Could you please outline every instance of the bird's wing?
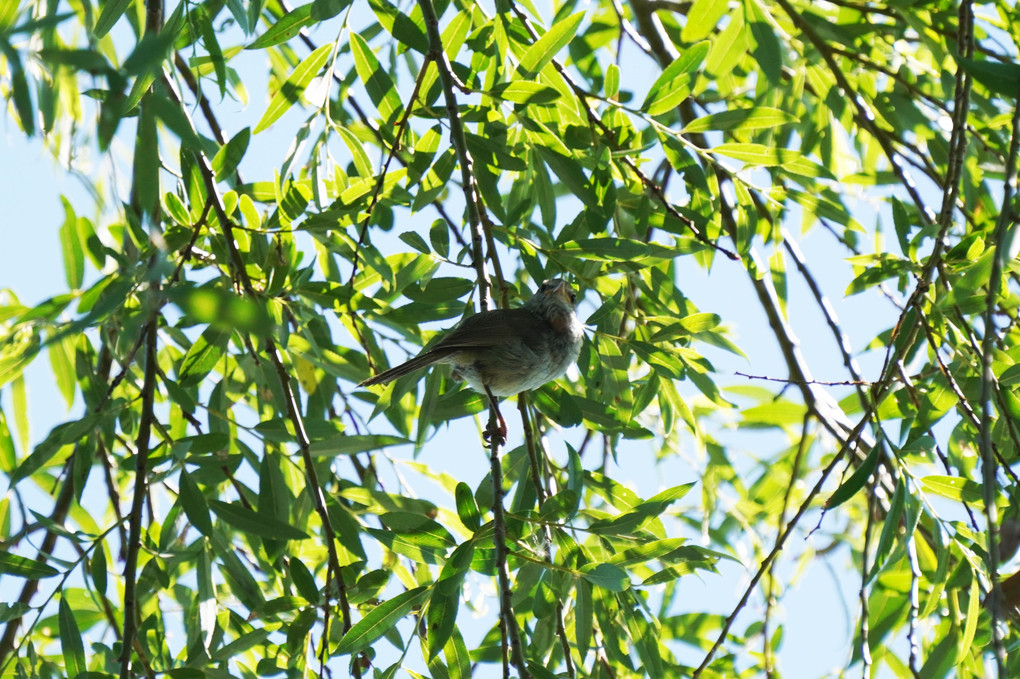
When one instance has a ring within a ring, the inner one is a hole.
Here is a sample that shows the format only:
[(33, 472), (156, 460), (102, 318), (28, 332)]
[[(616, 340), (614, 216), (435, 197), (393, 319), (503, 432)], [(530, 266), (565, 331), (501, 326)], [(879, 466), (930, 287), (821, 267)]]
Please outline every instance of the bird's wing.
[(433, 346), (431, 351), (455, 349), (465, 349), (498, 346), (521, 341), (531, 344), (527, 339), (541, 336), (549, 330), (547, 323), (523, 308), (492, 310), (481, 312), (468, 317)]

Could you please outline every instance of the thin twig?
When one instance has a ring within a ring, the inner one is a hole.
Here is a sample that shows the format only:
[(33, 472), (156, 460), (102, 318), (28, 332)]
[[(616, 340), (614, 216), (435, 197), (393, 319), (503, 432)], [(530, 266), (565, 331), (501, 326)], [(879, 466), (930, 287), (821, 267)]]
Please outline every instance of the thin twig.
[(926, 205), (915, 183), (908, 173), (894, 147), (890, 135), (878, 125), (875, 114), (859, 92), (854, 88), (840, 68), (827, 44), (810, 22), (806, 21), (788, 0), (775, 0), (797, 28), (818, 51), (836, 82), (855, 110), (855, 119), (860, 127), (867, 131), (877, 141), (897, 178), (916, 206), (922, 219), (928, 223), (932, 222), (934, 216)]
[(739, 602), (724, 623), (716, 639), (690, 678), (697, 679), (709, 665), (716, 652), (721, 646), (740, 611), (742, 611), (758, 583), (781, 551), (785, 543), (821, 490), (831, 473), (842, 460), (851, 447), (856, 445), (870, 416), (870, 412), (867, 417), (862, 418), (855, 429), (843, 444), (840, 450), (823, 470), (815, 485), (808, 494), (787, 526), (777, 539), (773, 548), (762, 562), (746, 588)]
[[(519, 628), (512, 605), (512, 594), (507, 563), (508, 552), (507, 543), (507, 530), (504, 506), (503, 475), (499, 453), (500, 441), (499, 435), (494, 433), (490, 440), (490, 472), (493, 489), (492, 507), (493, 515), (493, 535), (496, 565), (499, 586), (500, 618), (505, 634), (504, 654), (508, 649), (511, 661), (517, 669), (520, 679), (530, 679), (531, 675), (527, 668), (523, 653), (523, 647)], [(497, 419), (493, 416), (490, 420), (488, 431), (494, 432)]]
[[(153, 409), (156, 387), (157, 351), (157, 328), (158, 310), (145, 326), (145, 360), (143, 384), (141, 390), (142, 402), (138, 433), (135, 446), (134, 494), (129, 519), (128, 544), (123, 575), (124, 583), (122, 649), (120, 660), (120, 678), (126, 679), (130, 676), (132, 655), (138, 620), (137, 603), (137, 569), (138, 555), (141, 545), (142, 510), (147, 494), (149, 442), (153, 420), (155, 416)], [(153, 284), (153, 299), (159, 294), (158, 284)]]
[[(1003, 195), (998, 220), (989, 245), (994, 251), (983, 318), (983, 338), (981, 350), (981, 423), (979, 434), (986, 526), (987, 547), (985, 557), (990, 585), (987, 606), (990, 613), (994, 653), (999, 677), (1006, 677), (1003, 632), (1000, 622), (1003, 614), (1003, 596), (998, 577), (999, 550), (996, 499), (998, 494), (997, 467), (992, 441), (992, 430), (995, 417), (993, 398), (996, 387), (996, 380), (992, 365), (994, 346), (998, 338), (995, 325), (996, 311), (1000, 291), (1004, 260), (1009, 254), (1001, 248), (1006, 242), (1006, 232), (1015, 219), (1012, 200), (1017, 189), (1017, 163), (1020, 150), (1020, 103), (1014, 108), (1010, 146), (1004, 171)], [(1016, 99), (1020, 102), (1020, 87)]]
[[(52, 511), (48, 518), (55, 526), (63, 525), (73, 499), (75, 485), (71, 471), (73, 456), (65, 464), (63, 480)], [(6, 674), (8, 660), (15, 658), (11, 654), (15, 649), (15, 642), (22, 617), (17, 615), (7, 621), (3, 636), (0, 640), (0, 674)], [(35, 562), (41, 565), (47, 564), (55, 547), (58, 536), (57, 531), (47, 531), (35, 557)], [(17, 599), (17, 603), (28, 607), (38, 590), (41, 579), (27, 579)]]
[[(294, 428), (315, 510), (323, 527), (329, 567), (327, 575), (327, 592), (331, 575), (335, 577), (344, 633), (352, 626), (350, 607), (336, 549), (336, 536), (330, 520), (323, 490), (318, 480), (310, 450), (310, 442), (306, 432), (297, 397), (293, 389), (287, 370), (272, 338), (266, 337), (264, 346), (281, 384), (288, 416)], [(208, 160), (204, 154), (196, 152), (194, 157), (207, 192), (207, 197), (222, 229), (231, 264), (232, 274), (245, 294), (252, 299), (258, 299), (260, 295), (253, 285), (247, 273), (244, 260), (237, 247), (233, 232), (233, 223), (227, 215), (217, 188), (214, 173)], [(353, 674), (357, 679), (361, 678), (361, 664), (355, 660), (352, 664)], [(170, 91), (170, 95), (177, 106), (182, 104)], [(249, 343), (249, 350), (254, 358), (257, 354)], [(328, 626), (328, 611), (324, 619)]]
[(865, 525), (860, 567), (861, 573), (861, 583), (858, 593), (861, 613), (859, 622), (860, 650), (862, 665), (862, 679), (869, 679), (873, 662), (870, 647), (869, 634), (870, 636), (868, 589), (867, 585), (870, 575), (868, 562), (870, 542), (874, 523), (875, 512), (873, 507), (876, 495), (875, 490), (874, 475), (872, 475), (872, 481), (868, 483), (866, 508), (867, 514)]
[(431, 0), (417, 0), (423, 12), (429, 44), (428, 58), (438, 67), (450, 128), (450, 140), (457, 155), (461, 176), (461, 188), (464, 194), (466, 212), (470, 229), (473, 258), (479, 289), (479, 302), (481, 310), (487, 310), (491, 298), (489, 278), (485, 266), (485, 260), (482, 244), (485, 240), (479, 201), (479, 194), (474, 173), (474, 162), (467, 145), (456, 97), (453, 71), (442, 45), (438, 16)]
[[(465, 201), (465, 209), (471, 234), (472, 256), (479, 289), (479, 306), (482, 311), (489, 309), (491, 285), (485, 265), (485, 256), (482, 243), (488, 241), (490, 245), (488, 255), (495, 260), (496, 253), (492, 245), (491, 229), (485, 229), (473, 167), (473, 159), (468, 149), (455, 93), (455, 77), (443, 47), (439, 27), (439, 19), (431, 0), (417, 0), (424, 18), (429, 45), (428, 58), (438, 67), (450, 129), (450, 140), (457, 155)], [(499, 454), (500, 436), (496, 431), (496, 420), (502, 421), (496, 401), (489, 393), (490, 423), (488, 429), (490, 435), (490, 465), (493, 490), (493, 521), (496, 564), (500, 594), (500, 618), (504, 633), (504, 653), (509, 643), (510, 659), (516, 668), (521, 679), (530, 679), (531, 675), (526, 664), (520, 631), (512, 605), (512, 594), (507, 563), (507, 531), (503, 505), (502, 470)]]
[(820, 381), (821, 380), (798, 380), (790, 378), (780, 378), (762, 375), (754, 375), (738, 371), (734, 371), (734, 375), (745, 377), (749, 379), (777, 382), (786, 384), (803, 385), (842, 386), (870, 386), (874, 383), (868, 381), (862, 380)]
[[(809, 412), (804, 415), (803, 423), (796, 453), (790, 471), (790, 477), (785, 487), (783, 499), (777, 523), (777, 539), (786, 522), (786, 515), (789, 505), (790, 497), (797, 483), (800, 473), (800, 467), (810, 439), (808, 429), (812, 416)], [(769, 567), (769, 578), (766, 596), (766, 606), (763, 623), (763, 652), (766, 677), (772, 677), (774, 673), (772, 650), (770, 641), (769, 626), (771, 612), (775, 606), (774, 590), (775, 586), (774, 561)]]

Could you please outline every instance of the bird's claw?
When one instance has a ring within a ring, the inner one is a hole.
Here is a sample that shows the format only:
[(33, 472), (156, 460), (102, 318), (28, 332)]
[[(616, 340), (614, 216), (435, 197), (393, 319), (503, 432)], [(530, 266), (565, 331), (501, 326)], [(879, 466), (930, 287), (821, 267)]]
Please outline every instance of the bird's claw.
[(486, 441), (487, 447), (497, 446), (501, 446), (505, 444), (507, 439), (507, 429), (505, 423), (499, 423), (496, 427), (492, 427), (491, 425), (482, 432), (483, 439)]

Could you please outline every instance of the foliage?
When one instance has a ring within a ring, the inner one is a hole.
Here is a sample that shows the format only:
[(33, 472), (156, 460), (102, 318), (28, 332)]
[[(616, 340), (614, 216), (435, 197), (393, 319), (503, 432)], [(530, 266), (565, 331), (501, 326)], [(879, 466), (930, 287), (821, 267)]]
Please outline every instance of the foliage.
[[(1019, 530), (1015, 507), (1020, 418), (1016, 205), (1020, 14), (1012, 2), (724, 0), (564, 3), (316, 0), (295, 8), (276, 0), (16, 2), (0, 5), (0, 84), (11, 120), (89, 184), (95, 204), (64, 198), (60, 236), (67, 293), (26, 305), (11, 288), (0, 298), (0, 466), (10, 486), (0, 505), (3, 676), (395, 676), (466, 677), (480, 664), (528, 677), (778, 676), (788, 568), (804, 567), (822, 549), (845, 551), (858, 595), (845, 667), (902, 676), (1018, 676), (1015, 581), (998, 576)], [(486, 478), (456, 477), (386, 454), (393, 445), (428, 457), (452, 420), (482, 416), (483, 401), (438, 370), (373, 390), (354, 386), (490, 298), (511, 306), (551, 275), (567, 275), (581, 289), (589, 331), (575, 374), (523, 397), (507, 451), (462, 434), (458, 455), (492, 455)], [(613, 462), (637, 449), (652, 449), (663, 465), (683, 454), (699, 479), (641, 498)], [(30, 441), (25, 368), (46, 359), (70, 415), (40, 441)], [(876, 328), (856, 351), (825, 294), (840, 258), (853, 266), (853, 281), (838, 296), (867, 298)], [(680, 588), (734, 560), (746, 579), (722, 613), (692, 605)], [(742, 355), (733, 327), (761, 323), (742, 337), (774, 339), (781, 356), (758, 381), (716, 367)], [(677, 282), (682, 271), (697, 268), (736, 290), (727, 308), (700, 310)], [(838, 347), (822, 364), (808, 365), (793, 320), (808, 307), (823, 321), (800, 330)], [(393, 467), (435, 482), (432, 499), (394, 479)], [(799, 247), (806, 237), (831, 241), (828, 260), (808, 260)], [(470, 594), (480, 582), (494, 592), (487, 617)], [(239, 107), (258, 117), (237, 125)]]

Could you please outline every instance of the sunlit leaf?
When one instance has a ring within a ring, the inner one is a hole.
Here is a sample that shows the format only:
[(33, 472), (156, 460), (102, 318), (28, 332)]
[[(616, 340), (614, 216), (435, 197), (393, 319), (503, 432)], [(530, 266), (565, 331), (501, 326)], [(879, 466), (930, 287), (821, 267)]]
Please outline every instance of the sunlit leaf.
[(708, 53), (710, 44), (704, 40), (689, 47), (666, 68), (662, 72), (649, 89), (641, 108), (650, 115), (659, 115), (675, 108), (689, 96), (694, 80), (698, 74), (698, 70)]
[(429, 590), (425, 587), (418, 587), (406, 591), (374, 607), (344, 635), (333, 652), (339, 655), (358, 653), (384, 634), (388, 629), (405, 616), (417, 605), (422, 601)]
[(565, 19), (556, 23), (534, 43), (526, 51), (521, 57), (519, 64), (520, 70), (529, 73), (536, 73), (542, 70), (555, 56), (562, 49), (572, 40), (585, 16), (585, 12), (576, 12)]
[(296, 103), (314, 77), (320, 74), (323, 67), (330, 56), (333, 48), (333, 44), (326, 44), (315, 50), (296, 67), (271, 100), (265, 112), (252, 132), (257, 134), (269, 127), (281, 117), (290, 107)]
[(310, 25), (313, 21), (312, 13), (315, 3), (310, 3), (300, 6), (286, 13), (279, 19), (264, 33), (246, 47), (246, 49), (262, 49), (286, 42), (297, 35), (304, 27)]

